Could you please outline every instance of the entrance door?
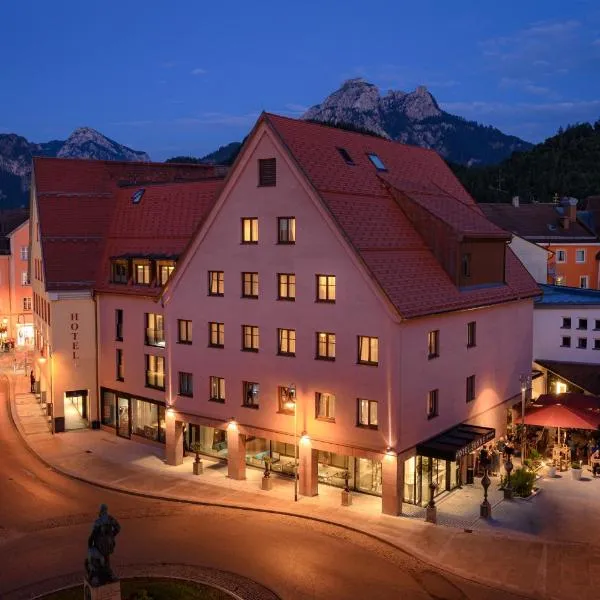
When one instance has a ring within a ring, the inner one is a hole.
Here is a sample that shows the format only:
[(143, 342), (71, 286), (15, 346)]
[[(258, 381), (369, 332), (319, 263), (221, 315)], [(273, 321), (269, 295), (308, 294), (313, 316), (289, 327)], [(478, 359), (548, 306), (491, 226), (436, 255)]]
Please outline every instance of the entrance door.
[(65, 429), (70, 430), (88, 428), (88, 394), (87, 390), (78, 390), (76, 391), (69, 391), (65, 392), (64, 401)]
[(131, 438), (131, 410), (129, 398), (118, 396), (117, 401), (117, 435), (127, 438)]

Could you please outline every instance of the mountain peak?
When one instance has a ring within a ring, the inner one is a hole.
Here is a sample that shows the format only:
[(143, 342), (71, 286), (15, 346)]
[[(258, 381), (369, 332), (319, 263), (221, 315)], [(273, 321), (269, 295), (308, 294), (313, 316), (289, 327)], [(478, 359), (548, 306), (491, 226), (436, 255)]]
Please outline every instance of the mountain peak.
[(96, 130), (90, 127), (79, 127), (73, 131), (57, 153), (57, 157), (62, 158), (80, 158), (104, 160), (143, 161), (149, 162), (150, 158), (146, 153), (134, 150), (128, 147), (124, 146), (105, 136)]
[(377, 86), (361, 78), (348, 79), (321, 103), (310, 108), (301, 118), (335, 124), (349, 124), (401, 142), (434, 149), (449, 161), (466, 164), (498, 162), (515, 151), (528, 149), (532, 145), (513, 136), (506, 136), (496, 129), (484, 127), (475, 122), (470, 122), (442, 111), (434, 97), (424, 85), (420, 85), (413, 91), (390, 90), (382, 97)]

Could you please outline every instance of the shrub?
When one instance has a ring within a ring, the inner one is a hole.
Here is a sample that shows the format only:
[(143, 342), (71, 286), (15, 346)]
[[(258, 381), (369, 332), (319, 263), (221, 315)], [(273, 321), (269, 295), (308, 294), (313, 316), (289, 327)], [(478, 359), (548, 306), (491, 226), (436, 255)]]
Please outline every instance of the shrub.
[(535, 479), (535, 473), (531, 471), (521, 468), (519, 468), (513, 472), (511, 477), (514, 494), (521, 497), (528, 497), (532, 492)]
[(536, 449), (531, 449), (529, 453), (530, 459), (535, 462), (541, 460), (542, 456)]

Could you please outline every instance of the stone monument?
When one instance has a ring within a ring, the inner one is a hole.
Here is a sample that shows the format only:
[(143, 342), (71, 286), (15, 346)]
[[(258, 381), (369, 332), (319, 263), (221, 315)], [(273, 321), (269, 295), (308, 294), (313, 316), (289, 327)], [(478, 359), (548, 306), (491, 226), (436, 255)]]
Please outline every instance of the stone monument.
[(120, 531), (120, 526), (117, 520), (108, 513), (108, 506), (102, 504), (97, 518), (94, 523), (88, 542), (87, 557), (85, 561), (86, 575), (84, 579), (84, 600), (121, 600), (120, 582), (113, 572), (110, 565), (110, 556), (115, 550), (115, 539)]

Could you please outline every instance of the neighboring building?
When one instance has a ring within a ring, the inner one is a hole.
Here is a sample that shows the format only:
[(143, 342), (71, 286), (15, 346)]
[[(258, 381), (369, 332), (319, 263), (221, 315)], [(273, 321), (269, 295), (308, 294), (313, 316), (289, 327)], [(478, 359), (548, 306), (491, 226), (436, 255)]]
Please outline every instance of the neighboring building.
[(540, 289), (507, 245), (511, 236), (489, 222), (436, 153), (374, 137), (272, 115), (263, 115), (250, 135), (211, 214), (198, 231), (164, 292), (167, 359), (167, 463), (180, 464), (185, 441), (199, 441), (205, 453), (227, 458), (230, 478), (244, 479), (246, 464), (260, 466), (265, 456), (274, 458), (273, 468), (290, 473), (293, 469), (295, 431), (300, 438), (300, 484), (303, 495), (315, 495), (320, 482), (343, 486), (343, 473), (349, 471), (351, 488), (382, 496), (382, 510), (399, 515), (402, 502), (423, 503), (428, 499), (429, 482), (436, 482), (438, 494), (465, 480), (470, 453), (486, 441), (505, 432), (508, 407), (520, 398), (519, 374), (530, 373), (533, 299)]
[(134, 187), (141, 192), (148, 184), (175, 181), (193, 181), (215, 175), (221, 168), (203, 165), (188, 165), (40, 158), (35, 158), (33, 168), (31, 191), (31, 216), (30, 220), (32, 293), (38, 358), (35, 374), (46, 400), (53, 408), (53, 430), (58, 432), (85, 426), (99, 427), (98, 384), (98, 337), (96, 297), (94, 291), (99, 275), (104, 273), (103, 262), (120, 190), (127, 187), (133, 202), (136, 197)]
[(6, 244), (2, 244), (0, 259), (0, 344), (9, 341), (13, 342), (17, 348), (23, 349), (32, 348), (34, 341), (32, 314), (32, 296), (29, 271), (29, 222), (26, 218), (11, 231), (5, 234)]
[(546, 284), (548, 281), (548, 275), (549, 265), (553, 259), (553, 253), (546, 248), (516, 235), (513, 235), (509, 246), (538, 284)]
[(547, 204), (541, 203), (521, 204), (516, 197), (511, 204), (494, 203), (486, 204), (480, 202), (479, 206), (488, 219), (500, 227), (528, 241), (543, 247), (550, 251), (548, 258), (548, 283), (573, 287), (599, 289), (600, 278), (598, 254), (600, 251), (600, 243), (596, 234), (592, 228), (587, 214), (577, 212), (577, 200), (573, 198), (564, 198), (560, 204)]

